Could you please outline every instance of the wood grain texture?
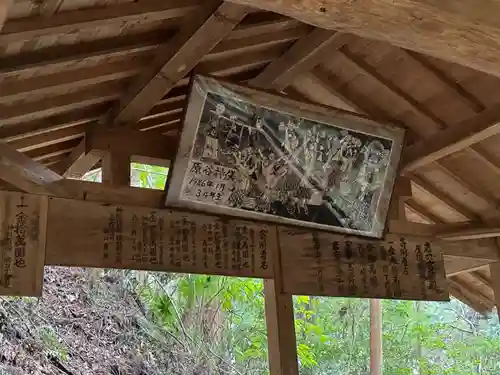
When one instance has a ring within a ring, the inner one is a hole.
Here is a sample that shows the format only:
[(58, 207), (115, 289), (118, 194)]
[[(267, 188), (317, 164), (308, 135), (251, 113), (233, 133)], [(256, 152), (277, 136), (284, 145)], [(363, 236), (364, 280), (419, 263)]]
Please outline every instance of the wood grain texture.
[(144, 72), (131, 87), (122, 99), (119, 105), (108, 121), (111, 125), (120, 124), (135, 123), (141, 118), (199, 62), (207, 54), (227, 35), (234, 29), (247, 14), (251, 10), (244, 6), (226, 3), (221, 4), (217, 1), (210, 1), (192, 20), (185, 22), (173, 40), (159, 48), (156, 57), (150, 64), (151, 68)]
[[(120, 206), (53, 198), (49, 203), (47, 243), (47, 264), (71, 266), (85, 265), (91, 267), (127, 268), (174, 272), (179, 272), (269, 278), (273, 277), (271, 249), (276, 248), (276, 233), (269, 230), (267, 226), (238, 220), (226, 220), (212, 216), (187, 213), (176, 211)], [(69, 246), (73, 251), (67, 252)]]
[(410, 172), (422, 167), (484, 140), (500, 132), (500, 107), (496, 106), (482, 112), (475, 117), (451, 128), (439, 132), (429, 140), (425, 140), (407, 148), (403, 154), (402, 162), (403, 166), (403, 172)]
[(45, 246), (47, 223), (47, 197), (7, 192), (0, 192), (0, 235), (1, 239), (0, 250), (0, 295), (29, 296), (40, 296), (42, 292), (43, 276), (45, 260)]
[(500, 4), (494, 0), (484, 0), (480, 7), (472, 0), (461, 0), (450, 2), (434, 0), (401, 0), (393, 1), (377, 0), (360, 1), (325, 0), (230, 0), (236, 3), (243, 4), (289, 16), (310, 24), (327, 29), (351, 33), (364, 37), (384, 41), (396, 46), (455, 62), (481, 71), (500, 76), (500, 24), (494, 15), (500, 13)]
[(500, 318), (500, 262), (492, 263), (489, 267), (490, 273), (493, 292), (494, 292), (495, 304), (497, 308), (497, 312)]
[(283, 292), (283, 278), (281, 266), (281, 253), (278, 245), (272, 250), (273, 262), (273, 279), (264, 280), (265, 311), (267, 327), (268, 347), (268, 353), (270, 374), (276, 374), (299, 375), (295, 322), (293, 302), (293, 295)]
[(133, 2), (124, 6), (119, 4), (112, 6), (77, 10), (60, 12), (53, 14), (50, 17), (43, 15), (13, 20), (6, 22), (0, 36), (0, 41), (5, 42), (15, 42), (29, 40), (47, 35), (70, 33), (79, 30), (98, 27), (107, 24), (135, 21), (146, 18), (149, 22), (156, 19), (164, 20), (174, 18), (182, 17), (190, 13), (200, 5), (200, 1), (196, 0), (184, 0), (181, 2), (174, 0), (167, 0), (165, 1), (153, 1)]
[(334, 234), (287, 229), (280, 229), (279, 235), (282, 252), (284, 292), (301, 295), (343, 296), (369, 298), (389, 298), (423, 300), (448, 300), (448, 294), (444, 263), (439, 245), (417, 237), (407, 237), (388, 235), (382, 242)]
[(302, 74), (308, 71), (320, 63), (345, 42), (341, 34), (328, 30), (316, 29), (299, 40), (278, 59), (269, 64), (257, 77), (249, 81), (250, 85), (262, 88), (273, 89), (277, 91), (281, 91), (291, 84), (294, 80)]
[(7, 16), (8, 9), (10, 5), (12, 0), (0, 0), (0, 31), (3, 29)]

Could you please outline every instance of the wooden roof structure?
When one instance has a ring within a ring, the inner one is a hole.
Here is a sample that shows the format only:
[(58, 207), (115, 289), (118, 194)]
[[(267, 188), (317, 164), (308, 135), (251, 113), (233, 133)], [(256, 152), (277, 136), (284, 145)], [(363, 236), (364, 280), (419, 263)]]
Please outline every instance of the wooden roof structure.
[(470, 251), (484, 254), (473, 258), (456, 258), (446, 264), (452, 294), (481, 312), (491, 310), (500, 299), (500, 271), (496, 238), (500, 236), (500, 36), (499, 5), (495, 0), (441, 2), (418, 0), (347, 2), (336, 0), (235, 0), (227, 3), (219, 0), (0, 0), (0, 139), (9, 146), (1, 153), (4, 159), (12, 158), (22, 165), (22, 173), (3, 162), (0, 179), (24, 191), (43, 189), (61, 177), (79, 177), (101, 162), (105, 180), (114, 185), (127, 184), (129, 159), (146, 161), (150, 158), (168, 160), (174, 157), (190, 76), (194, 71), (281, 92), (296, 98), (355, 112), (378, 121), (390, 122), (407, 129), (407, 146), (403, 154), (402, 173), (411, 180), (412, 196), (404, 202), (407, 220), (425, 225), (445, 240), (470, 241)]

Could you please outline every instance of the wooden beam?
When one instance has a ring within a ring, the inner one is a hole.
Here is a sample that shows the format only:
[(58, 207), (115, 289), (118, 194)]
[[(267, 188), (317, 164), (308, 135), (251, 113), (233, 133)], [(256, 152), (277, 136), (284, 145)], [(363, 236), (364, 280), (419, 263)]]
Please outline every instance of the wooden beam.
[(85, 137), (71, 152), (69, 156), (61, 162), (57, 169), (67, 178), (82, 178), (84, 174), (91, 170), (93, 166), (97, 164), (105, 154), (101, 151), (88, 149)]
[(156, 48), (173, 34), (172, 25), (168, 25), (161, 29), (150, 31), (144, 33), (131, 35), (122, 35), (69, 45), (56, 45), (33, 51), (28, 51), (3, 57), (0, 67), (0, 73), (5, 76), (11, 76), (16, 75), (20, 72), (35, 70), (39, 71), (47, 68), (51, 69), (58, 66), (64, 66), (71, 63), (77, 66), (91, 58), (97, 60), (116, 58), (124, 56), (131, 56), (148, 53)]
[(479, 227), (476, 225), (469, 225), (459, 230), (444, 232), (439, 233), (437, 236), (443, 240), (452, 241), (461, 241), (465, 240), (474, 239), (489, 238), (500, 237), (500, 227)]
[(155, 104), (207, 54), (228, 34), (233, 30), (248, 13), (250, 9), (246, 7), (228, 3), (221, 4), (217, 1), (210, 1), (195, 18), (184, 23), (181, 29), (173, 39), (158, 49), (157, 56), (150, 64), (151, 68), (144, 72), (131, 87), (129, 91), (122, 99), (119, 105), (107, 122), (113, 125), (134, 123), (144, 116)]
[(98, 130), (88, 132), (86, 136), (86, 146), (88, 150), (96, 150), (114, 153), (126, 153), (131, 156), (134, 155), (144, 156), (158, 159), (173, 160), (177, 151), (177, 145), (178, 139), (174, 137), (163, 136), (158, 134), (149, 132), (125, 129), (118, 129), (114, 130)]
[(424, 178), (417, 175), (412, 174), (407, 176), (412, 179), (413, 183), (429, 194), (435, 197), (462, 216), (466, 219), (470, 221), (474, 220), (479, 221), (480, 217), (462, 204), (449, 197), (446, 193), (437, 188)]
[(383, 354), (382, 323), (382, 310), (381, 301), (377, 299), (371, 299), (370, 302), (370, 375), (382, 375), (383, 369)]
[(268, 342), (268, 355), (270, 375), (299, 375), (296, 337), (294, 319), (293, 296), (283, 292), (283, 277), (281, 267), (281, 250), (277, 248), (272, 252), (273, 260), (273, 267), (274, 279), (264, 280), (265, 313), (266, 317)]
[(65, 177), (80, 178), (86, 173), (106, 155), (110, 153), (120, 155), (126, 153), (129, 159), (134, 155), (167, 160), (172, 160), (175, 155), (177, 147), (177, 137), (172, 137), (164, 136), (154, 133), (127, 129), (107, 130), (95, 130), (93, 129), (86, 132), (85, 137), (73, 151), (66, 161), (61, 164), (60, 169)]
[(495, 303), (497, 309), (497, 313), (500, 318), (500, 262), (495, 262), (497, 263), (490, 264), (489, 268), (490, 272), (492, 287), (494, 293)]
[(107, 103), (119, 97), (124, 83), (123, 81), (114, 81), (116, 82), (95, 85), (67, 94), (50, 97), (43, 97), (29, 102), (25, 101), (20, 101), (10, 105), (4, 104), (0, 104), (0, 119), (3, 125), (16, 123), (23, 120), (29, 120), (52, 115), (102, 103)]
[(285, 0), (281, 1), (269, 0), (230, 0), (236, 3), (252, 6), (261, 9), (283, 14), (322, 28), (356, 34), (362, 37), (384, 41), (399, 47), (416, 51), (473, 68), (500, 77), (500, 28), (494, 15), (500, 13), (500, 4), (494, 0), (484, 0), (479, 9), (473, 0), (462, 0), (458, 3), (438, 2), (427, 0), (399, 0), (388, 2), (377, 0), (366, 2), (346, 2), (342, 0)]
[(130, 3), (125, 7), (118, 5), (104, 7), (75, 10), (56, 13), (48, 17), (43, 15), (39, 16), (17, 19), (6, 22), (0, 36), (0, 42), (5, 43), (17, 42), (35, 39), (45, 35), (64, 34), (77, 30), (97, 28), (103, 25), (108, 25), (114, 22), (122, 23), (147, 18), (148, 21), (161, 20), (166, 20), (185, 16), (192, 12), (199, 7), (200, 2), (196, 0), (184, 0), (181, 2), (174, 0), (152, 1)]
[(3, 29), (7, 16), (9, 6), (10, 6), (12, 0), (0, 0), (0, 31)]
[(474, 117), (448, 129), (436, 133), (432, 138), (421, 141), (409, 147), (404, 151), (402, 161), (403, 173), (407, 173), (415, 170), (484, 140), (500, 132), (500, 106), (497, 105), (480, 113)]
[(126, 150), (125, 152), (106, 152), (102, 159), (102, 183), (117, 186), (130, 186), (131, 172), (131, 159), (130, 154), (128, 154)]
[(31, 193), (53, 194), (66, 196), (66, 190), (57, 186), (53, 186), (53, 183), (62, 180), (63, 177), (33, 160), (27, 156), (19, 152), (5, 143), (0, 142), (0, 179), (14, 186), (20, 190)]
[(68, 70), (58, 71), (51, 74), (41, 75), (30, 78), (22, 79), (7, 79), (0, 83), (0, 90), (3, 94), (0, 98), (0, 103), (9, 102), (44, 94), (56, 95), (59, 93), (65, 93), (76, 88), (95, 85), (96, 84), (120, 80), (134, 76), (148, 60), (145, 57), (140, 56), (139, 58), (131, 58), (126, 60), (113, 63), (107, 62), (90, 67), (85, 67), (75, 70)]
[(291, 84), (294, 80), (297, 77), (313, 68), (327, 58), (335, 50), (341, 46), (346, 42), (346, 38), (342, 38), (341, 34), (336, 32), (320, 29), (316, 29), (299, 40), (279, 58), (266, 67), (266, 69), (255, 78), (249, 81), (249, 84), (254, 86), (281, 91)]

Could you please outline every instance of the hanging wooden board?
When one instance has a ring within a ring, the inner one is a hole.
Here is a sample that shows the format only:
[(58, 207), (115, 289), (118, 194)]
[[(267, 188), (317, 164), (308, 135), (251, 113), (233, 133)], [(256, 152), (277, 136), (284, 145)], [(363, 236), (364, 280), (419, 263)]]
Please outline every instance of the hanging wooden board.
[(42, 291), (45, 256), (45, 244), (47, 223), (46, 219), (47, 211), (47, 197), (19, 193), (5, 192), (0, 192), (0, 295), (27, 296), (40, 296)]
[(51, 198), (49, 204), (49, 226), (47, 236), (47, 264), (66, 266), (137, 269), (147, 270), (267, 278), (272, 278), (271, 249), (276, 246), (276, 231), (267, 226), (244, 221), (178, 211), (112, 205), (55, 198)]
[(300, 295), (339, 296), (347, 297), (380, 298), (422, 300), (433, 300), (440, 301), (449, 299), (443, 259), (439, 247), (434, 244), (415, 237), (401, 237), (389, 234), (383, 242), (342, 235), (280, 228), (279, 233), (281, 252), (284, 292)]

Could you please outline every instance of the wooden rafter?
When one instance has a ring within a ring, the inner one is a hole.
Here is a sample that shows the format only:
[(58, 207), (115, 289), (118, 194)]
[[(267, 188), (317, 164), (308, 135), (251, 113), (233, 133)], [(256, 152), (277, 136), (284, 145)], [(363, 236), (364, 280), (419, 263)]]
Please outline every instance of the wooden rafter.
[(465, 206), (459, 202), (449, 197), (446, 193), (442, 191), (437, 188), (424, 178), (416, 175), (409, 175), (415, 185), (416, 185), (431, 195), (437, 198), (466, 219), (470, 221), (473, 220), (479, 221), (480, 220), (479, 216)]
[(0, 31), (3, 29), (5, 21), (6, 21), (8, 9), (12, 0), (0, 0)]
[(313, 31), (299, 40), (285, 53), (279, 58), (266, 67), (266, 69), (255, 78), (248, 83), (258, 87), (281, 91), (291, 84), (299, 75), (313, 68), (325, 59), (336, 49), (346, 42), (345, 37), (342, 41), (342, 35), (336, 32), (320, 29), (314, 29)]
[(439, 132), (430, 139), (418, 143), (407, 148), (404, 153), (402, 161), (403, 165), (403, 171), (407, 173), (429, 164), (484, 140), (500, 132), (500, 106), (495, 106), (486, 110), (476, 116), (453, 127)]
[(46, 35), (63, 34), (68, 32), (72, 32), (76, 29), (87, 29), (100, 26), (104, 23), (121, 22), (131, 21), (147, 17), (149, 21), (156, 19), (167, 20), (185, 16), (192, 12), (199, 7), (200, 2), (197, 0), (184, 0), (180, 2), (175, 0), (157, 1), (138, 2), (127, 4), (127, 6), (117, 5), (109, 7), (86, 9), (62, 12), (54, 14), (49, 17), (42, 15), (25, 19), (19, 19), (6, 22), (0, 38), (0, 42), (16, 42), (34, 39)]
[(494, 291), (495, 304), (497, 308), (497, 313), (500, 318), (500, 262), (492, 263), (489, 267), (491, 278), (493, 293)]
[(124, 95), (119, 105), (111, 114), (108, 123), (113, 124), (124, 124), (135, 123), (141, 118), (181, 79), (211, 50), (229, 33), (234, 29), (249, 12), (249, 8), (233, 4), (210, 1), (194, 19), (184, 23), (180, 30), (174, 38), (160, 48), (154, 61), (150, 63), (151, 68), (144, 72), (131, 87), (128, 93)]
[(395, 1), (347, 2), (340, 0), (286, 0), (278, 2), (274, 0), (230, 0), (236, 3), (243, 4), (289, 16), (310, 24), (327, 29), (340, 30), (371, 39), (381, 40), (397, 46), (458, 63), (481, 71), (500, 76), (500, 29), (494, 15), (500, 13), (500, 4), (494, 0), (484, 0), (479, 8), (473, 0), (462, 0), (458, 4), (425, 0), (399, 0)]
[(63, 177), (33, 160), (29, 157), (21, 153), (4, 143), (0, 141), (0, 180), (4, 181), (22, 191), (32, 193), (53, 194), (66, 196), (66, 192), (58, 186), (54, 186), (53, 184), (63, 179)]

